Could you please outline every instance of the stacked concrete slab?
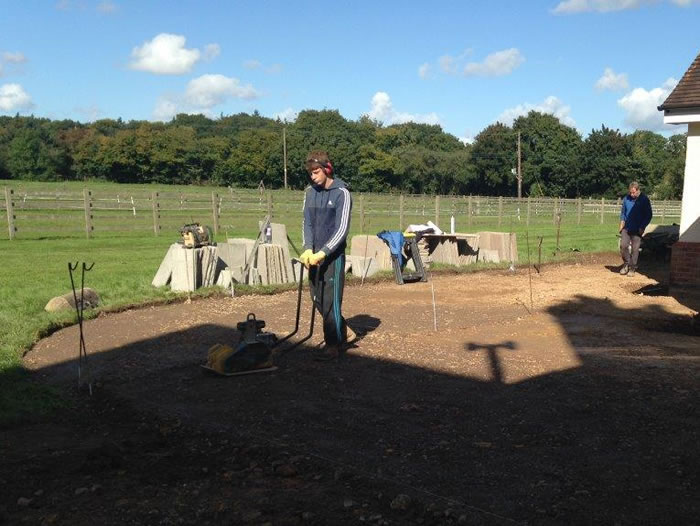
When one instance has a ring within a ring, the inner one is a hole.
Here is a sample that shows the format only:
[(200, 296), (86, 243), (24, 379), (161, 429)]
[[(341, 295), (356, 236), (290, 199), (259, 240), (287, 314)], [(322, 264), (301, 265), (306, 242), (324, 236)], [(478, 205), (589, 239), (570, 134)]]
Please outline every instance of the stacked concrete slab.
[[(432, 235), (422, 237), (418, 244), (422, 261), (427, 268), (432, 263), (440, 263), (458, 266), (472, 264), (478, 262), (517, 262), (517, 239), (515, 234), (496, 232), (481, 232), (473, 234), (467, 233)], [(353, 274), (360, 275), (370, 266), (369, 276), (378, 270), (390, 270), (392, 266), (389, 248), (382, 240), (375, 236), (359, 235), (353, 237), (351, 243), (351, 253), (348, 259), (352, 262)]]
[(478, 247), (480, 256), (479, 261), (485, 261), (488, 259), (494, 262), (510, 262), (517, 263), (518, 259), (516, 234), (497, 232), (479, 232), (479, 243)]
[(171, 289), (175, 291), (193, 291), (201, 287), (211, 286), (215, 284), (220, 271), (223, 267), (219, 259), (216, 246), (207, 246), (196, 248), (187, 248), (178, 243), (174, 243), (169, 248), (152, 282), (152, 286), (164, 286), (170, 284)]
[(218, 254), (233, 281), (239, 283), (243, 282), (243, 271), (248, 260), (255, 246), (255, 241), (250, 239), (242, 238), (229, 238), (226, 243), (218, 243)]
[(478, 254), (479, 240), (480, 238), (478, 234), (452, 234), (448, 235), (430, 236), (423, 237), (424, 254), (427, 249), (427, 261), (423, 261), (428, 264), (435, 262), (458, 266), (471, 264), (477, 262)]
[(387, 245), (375, 235), (357, 235), (352, 237), (351, 242), (351, 250), (348, 258), (353, 274), (358, 277), (367, 277), (371, 276), (380, 270), (392, 270), (391, 254)]
[[(257, 243), (253, 240), (244, 238), (229, 238), (226, 243), (219, 243), (219, 256), (225, 268), (221, 275), (218, 284), (225, 287), (230, 286), (231, 282), (268, 285), (295, 282), (295, 275), (289, 251), (289, 244), (285, 224), (271, 223), (272, 236), (271, 243)], [(247, 276), (243, 274), (248, 265)], [(260, 229), (264, 225), (260, 224)]]

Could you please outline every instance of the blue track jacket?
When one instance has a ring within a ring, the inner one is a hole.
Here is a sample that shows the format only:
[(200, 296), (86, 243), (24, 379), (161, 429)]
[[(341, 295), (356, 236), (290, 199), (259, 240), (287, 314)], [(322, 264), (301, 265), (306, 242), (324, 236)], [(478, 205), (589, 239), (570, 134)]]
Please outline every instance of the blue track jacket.
[(315, 252), (322, 251), (326, 254), (326, 259), (332, 259), (338, 255), (344, 253), (346, 246), (346, 240), (349, 230), (352, 202), (350, 193), (343, 181), (336, 178), (328, 189), (312, 185), (306, 189), (303, 207), (303, 247)]

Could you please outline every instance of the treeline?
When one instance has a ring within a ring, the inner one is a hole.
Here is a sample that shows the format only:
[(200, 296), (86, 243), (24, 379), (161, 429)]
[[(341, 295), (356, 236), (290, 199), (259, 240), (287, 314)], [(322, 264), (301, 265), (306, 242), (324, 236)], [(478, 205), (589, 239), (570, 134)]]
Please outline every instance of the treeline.
[(355, 191), (491, 195), (516, 196), (517, 137), (520, 133), (523, 195), (615, 197), (625, 193), (628, 181), (639, 180), (647, 193), (666, 200), (681, 197), (686, 139), (682, 133), (668, 138), (646, 130), (627, 134), (603, 126), (583, 138), (577, 130), (562, 124), (556, 117), (534, 111), (515, 120), (512, 127), (497, 123), (487, 127), (466, 145), (436, 125), (410, 123), (384, 126), (366, 117), (351, 122), (334, 110), (302, 111), (294, 123), (284, 123), (257, 114), (240, 114), (211, 119), (201, 115), (180, 114), (168, 123), (104, 119), (88, 124), (31, 117), (0, 117), (0, 178), (47, 181), (96, 179), (127, 183), (207, 184), (257, 187), (261, 180), (268, 189), (284, 185), (283, 134), (286, 138), (288, 186), (301, 189), (309, 181), (302, 165), (308, 151), (315, 148), (328, 150), (338, 173)]

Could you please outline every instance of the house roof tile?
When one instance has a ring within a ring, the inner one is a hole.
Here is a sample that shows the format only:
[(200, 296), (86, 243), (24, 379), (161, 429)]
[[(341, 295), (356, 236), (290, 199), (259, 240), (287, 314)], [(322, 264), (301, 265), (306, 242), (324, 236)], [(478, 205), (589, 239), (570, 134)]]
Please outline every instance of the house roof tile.
[(698, 55), (683, 76), (674, 89), (666, 99), (662, 105), (657, 108), (661, 111), (668, 109), (691, 108), (700, 107), (700, 53)]

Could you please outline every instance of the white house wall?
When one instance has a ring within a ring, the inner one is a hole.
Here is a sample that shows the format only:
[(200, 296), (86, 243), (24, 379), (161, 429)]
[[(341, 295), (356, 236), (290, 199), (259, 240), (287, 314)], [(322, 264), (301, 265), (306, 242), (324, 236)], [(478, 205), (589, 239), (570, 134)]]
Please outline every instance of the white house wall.
[(700, 242), (700, 132), (700, 122), (690, 122), (688, 126), (687, 147), (681, 216), (680, 235), (679, 241), (696, 243)]

